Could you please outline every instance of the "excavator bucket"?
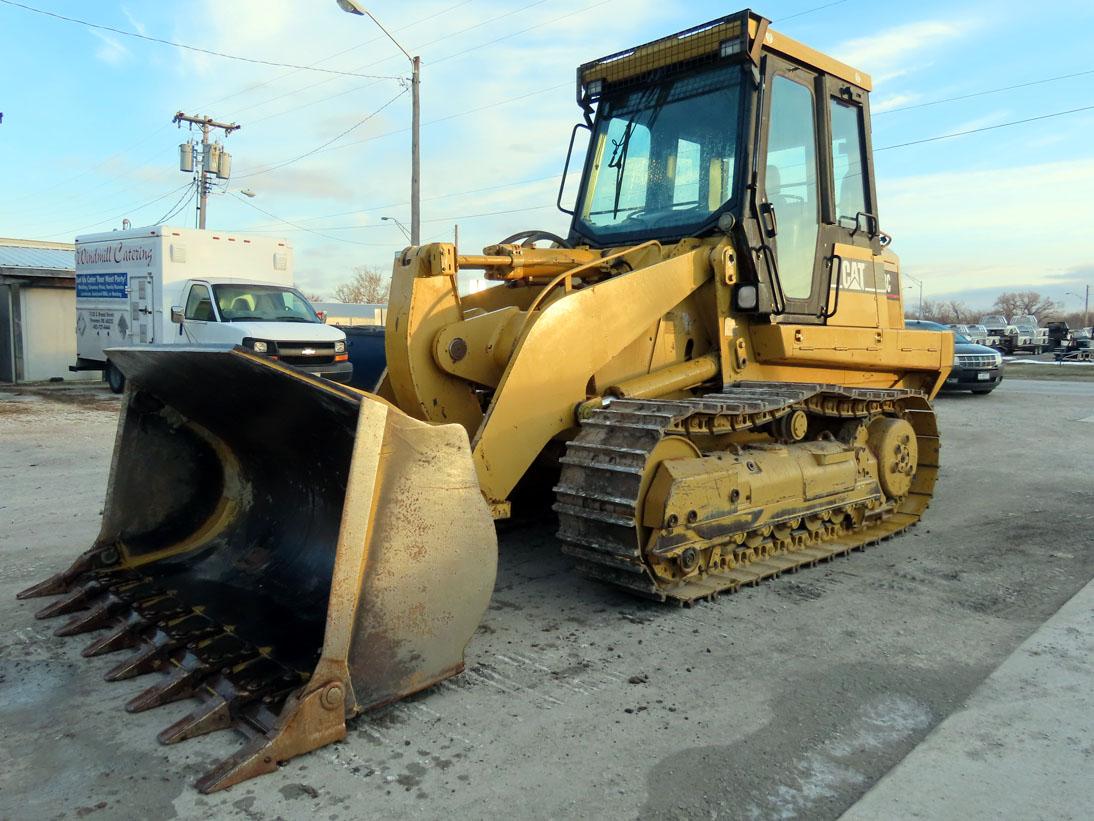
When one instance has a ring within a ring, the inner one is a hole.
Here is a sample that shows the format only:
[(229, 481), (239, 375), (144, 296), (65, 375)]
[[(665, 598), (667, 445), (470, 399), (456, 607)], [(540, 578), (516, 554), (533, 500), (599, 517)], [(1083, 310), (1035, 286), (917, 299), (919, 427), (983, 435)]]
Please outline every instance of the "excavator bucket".
[(433, 425), (413, 419), (376, 396), (317, 379), (242, 349), (203, 350), (170, 346), (112, 350), (111, 359), (127, 378), (100, 533), (92, 546), (68, 569), (21, 593), (19, 597), (60, 596), (37, 613), (38, 619), (69, 615), (56, 635), (98, 632), (84, 656), (128, 651), (104, 676), (113, 681), (156, 672), (159, 680), (125, 705), (131, 713), (186, 698), (198, 698), (197, 709), (159, 734), (165, 744), (232, 726), (248, 737), (248, 744), (197, 782), (203, 793), (218, 790), (276, 768), (280, 762), (344, 737), (349, 716), (412, 694), (462, 671), (465, 648), (488, 606), (496, 574), (497, 544), (492, 518), (480, 491), (465, 430), (457, 425)]

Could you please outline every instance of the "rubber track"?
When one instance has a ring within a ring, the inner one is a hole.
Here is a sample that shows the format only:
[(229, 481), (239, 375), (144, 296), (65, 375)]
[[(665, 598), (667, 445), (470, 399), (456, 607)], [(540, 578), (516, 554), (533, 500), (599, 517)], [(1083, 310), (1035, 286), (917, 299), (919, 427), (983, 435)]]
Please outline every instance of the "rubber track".
[[(849, 388), (834, 385), (790, 383), (738, 383), (718, 393), (685, 400), (615, 400), (582, 422), (577, 436), (567, 445), (554, 507), (559, 517), (558, 537), (563, 542), (563, 552), (577, 559), (576, 570), (585, 575), (660, 601), (672, 599), (683, 602), (712, 597), (882, 541), (916, 524), (929, 505), (938, 471), (939, 440), (934, 414), (927, 400), (916, 391)], [(697, 575), (670, 589), (658, 583), (643, 558), (636, 530), (641, 483), (654, 448), (667, 435), (707, 429), (716, 421), (723, 429), (746, 430), (759, 427), (798, 408), (812, 415), (840, 418), (865, 418), (884, 409), (893, 409), (910, 422), (917, 437), (919, 462), (910, 493), (896, 504), (867, 514), (862, 525), (851, 529), (831, 523), (814, 532), (801, 528), (779, 538), (772, 536), (754, 548), (737, 548), (735, 568)]]

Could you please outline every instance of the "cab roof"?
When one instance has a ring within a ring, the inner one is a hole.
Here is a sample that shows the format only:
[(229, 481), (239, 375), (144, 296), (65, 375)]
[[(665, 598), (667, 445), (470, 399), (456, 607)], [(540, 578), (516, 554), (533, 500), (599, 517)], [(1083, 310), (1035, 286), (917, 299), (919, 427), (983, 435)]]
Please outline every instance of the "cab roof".
[(671, 35), (583, 64), (577, 70), (577, 91), (579, 103), (597, 99), (606, 87), (636, 81), (656, 70), (685, 63), (739, 60), (744, 56), (757, 64), (762, 51), (773, 52), (853, 84), (866, 91), (872, 90), (872, 81), (869, 75), (769, 28), (769, 20), (747, 9), (740, 12), (710, 21)]

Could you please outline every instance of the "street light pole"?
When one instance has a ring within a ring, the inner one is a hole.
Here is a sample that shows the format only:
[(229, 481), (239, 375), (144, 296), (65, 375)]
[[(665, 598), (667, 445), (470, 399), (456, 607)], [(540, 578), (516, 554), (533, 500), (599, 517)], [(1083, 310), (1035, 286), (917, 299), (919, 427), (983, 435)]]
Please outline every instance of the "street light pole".
[[(1082, 298), (1084, 302), (1083, 317), (1083, 328), (1087, 327), (1089, 323), (1089, 308), (1090, 286), (1088, 283), (1085, 287), (1085, 296), (1080, 298)], [(1065, 292), (1069, 295), (1080, 299), (1079, 295), (1072, 292)]]
[(391, 41), (398, 47), (411, 63), (412, 72), (410, 80), (412, 103), (412, 150), (410, 243), (416, 246), (420, 244), (420, 68), (421, 62), (419, 56), (412, 56), (373, 14), (357, 0), (337, 0), (337, 4), (342, 10), (352, 14), (369, 17)]
[(410, 242), (411, 240), (411, 235), (401, 221), (393, 217), (385, 216), (381, 216), (381, 221), (392, 221)]
[[(910, 274), (905, 273), (902, 275), (918, 284), (919, 298), (919, 306), (917, 318), (921, 320), (923, 319), (923, 282)], [(912, 286), (906, 286), (907, 288)]]

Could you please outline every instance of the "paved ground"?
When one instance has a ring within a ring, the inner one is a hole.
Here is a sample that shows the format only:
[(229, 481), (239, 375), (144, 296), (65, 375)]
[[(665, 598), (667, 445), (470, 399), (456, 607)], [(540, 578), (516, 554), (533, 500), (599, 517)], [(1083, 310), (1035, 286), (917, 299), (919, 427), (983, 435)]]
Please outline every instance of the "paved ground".
[(120, 706), (149, 682), (107, 684), (100, 679), (113, 658), (82, 659), (78, 639), (57, 639), (30, 616), (40, 602), (16, 602), (13, 593), (64, 565), (94, 538), (112, 441), (111, 399), (93, 391), (66, 393), (66, 402), (0, 393), (0, 751), (0, 818), (202, 818), (217, 816), (346, 819), (364, 815), (391, 817), (835, 818), (849, 808), (965, 701), (1020, 644), (1093, 577), (1094, 386), (1010, 380), (988, 398), (959, 395), (938, 400), (945, 445), (937, 499), (921, 527), (878, 548), (686, 611), (638, 602), (571, 575), (547, 528), (523, 528), (502, 535), (500, 576), (491, 609), (471, 645), (467, 675), (354, 723), (347, 741), (292, 762), (274, 774), (211, 797), (197, 795), (188, 783), (238, 745), (228, 732), (162, 748), (154, 734), (190, 709), (185, 703), (130, 717)]
[(1094, 678), (1094, 585), (1091, 581), (978, 687), (964, 708), (951, 715), (934, 732), (843, 816), (844, 821), (871, 821), (883, 818), (959, 818), (965, 821), (987, 821), (1000, 818), (1075, 820), (1089, 818), (1094, 801), (1094, 694), (1090, 686)]

